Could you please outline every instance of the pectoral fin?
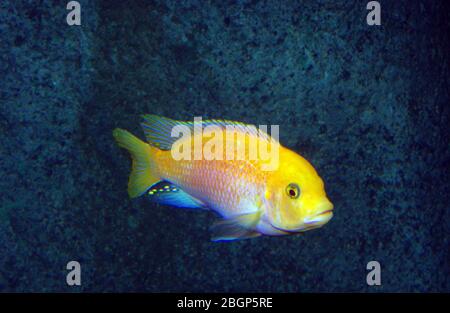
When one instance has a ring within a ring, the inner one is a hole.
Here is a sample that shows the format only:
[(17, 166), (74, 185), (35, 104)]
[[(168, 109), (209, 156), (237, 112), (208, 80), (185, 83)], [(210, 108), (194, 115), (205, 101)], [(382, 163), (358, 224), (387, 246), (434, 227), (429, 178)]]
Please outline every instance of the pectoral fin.
[(212, 241), (227, 241), (240, 239), (244, 239), (256, 237), (262, 235), (254, 229), (260, 218), (261, 213), (259, 211), (254, 213), (240, 215), (227, 219), (223, 219), (216, 222), (211, 226), (212, 237), (211, 238)]

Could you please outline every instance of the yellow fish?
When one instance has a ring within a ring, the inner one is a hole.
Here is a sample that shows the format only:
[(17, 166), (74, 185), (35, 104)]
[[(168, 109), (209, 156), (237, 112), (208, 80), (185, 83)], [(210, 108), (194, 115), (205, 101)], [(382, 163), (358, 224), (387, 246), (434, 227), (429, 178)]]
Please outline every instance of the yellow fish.
[[(222, 218), (211, 227), (213, 241), (222, 241), (249, 238), (264, 235), (276, 236), (293, 234), (323, 226), (333, 217), (333, 205), (326, 196), (323, 182), (312, 165), (300, 155), (282, 146), (277, 140), (263, 132), (256, 132), (254, 126), (225, 120), (207, 120), (202, 124), (215, 127), (217, 139), (232, 138), (236, 135), (240, 138), (230, 150), (238, 154), (244, 148), (244, 158), (226, 159), (197, 158), (174, 159), (174, 148), (183, 146), (191, 157), (195, 152), (195, 143), (201, 142), (201, 147), (214, 153), (223, 152), (229, 148), (224, 144), (211, 148), (212, 133), (195, 132), (195, 122), (183, 122), (153, 115), (144, 115), (142, 126), (147, 139), (147, 144), (127, 131), (118, 128), (113, 131), (113, 135), (119, 146), (128, 150), (132, 157), (132, 170), (128, 185), (129, 196), (133, 198), (146, 194), (153, 200), (163, 204), (180, 207), (206, 209), (217, 212)], [(278, 149), (278, 165), (271, 170), (263, 169), (268, 162), (257, 153), (256, 158), (250, 158), (252, 146), (248, 143), (253, 139), (259, 146), (265, 144), (269, 150)], [(175, 128), (194, 130), (193, 135), (180, 138), (172, 137)], [(228, 125), (235, 126), (233, 130), (228, 129)]]

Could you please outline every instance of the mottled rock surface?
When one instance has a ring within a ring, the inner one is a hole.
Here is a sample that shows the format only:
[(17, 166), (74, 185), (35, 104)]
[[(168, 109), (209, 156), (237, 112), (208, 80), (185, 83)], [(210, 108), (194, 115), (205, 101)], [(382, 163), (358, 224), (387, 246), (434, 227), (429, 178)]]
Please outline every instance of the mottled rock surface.
[[(385, 291), (450, 291), (450, 188), (448, 179), (450, 164), (449, 120), (449, 10), (444, 1), (382, 1), (382, 26), (369, 27), (366, 23), (366, 1), (82, 1), (82, 26), (67, 26), (65, 3), (57, 1), (0, 1), (0, 129), (3, 136), (0, 164), (0, 291)], [(267, 237), (228, 243), (210, 243), (208, 229), (215, 215), (152, 205), (144, 199), (129, 200), (125, 190), (130, 167), (129, 155), (114, 144), (111, 134), (113, 127), (124, 127), (143, 138), (139, 125), (142, 113), (152, 113), (190, 121), (195, 116), (232, 119), (257, 124), (280, 124), (280, 142), (310, 159), (325, 181), (328, 193), (335, 206), (335, 216), (326, 227), (296, 236), (277, 238)], [(72, 259), (82, 263), (82, 287), (66, 286), (66, 265)], [(375, 259), (382, 265), (382, 287), (366, 286), (366, 264)]]

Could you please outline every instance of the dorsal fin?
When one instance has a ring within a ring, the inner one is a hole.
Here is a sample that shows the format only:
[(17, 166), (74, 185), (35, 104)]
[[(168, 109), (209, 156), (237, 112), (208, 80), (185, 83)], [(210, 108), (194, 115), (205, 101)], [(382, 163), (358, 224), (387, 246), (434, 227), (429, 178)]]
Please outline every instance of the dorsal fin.
[(143, 115), (144, 120), (141, 124), (145, 134), (147, 140), (149, 144), (162, 150), (170, 150), (173, 143), (179, 138), (175, 137), (171, 137), (172, 129), (176, 126), (180, 125), (184, 125), (190, 127), (187, 123), (174, 120), (169, 118), (157, 116), (158, 115), (147, 114), (149, 115)]
[[(187, 122), (179, 121), (168, 118), (150, 114), (142, 116), (144, 120), (141, 124), (148, 142), (151, 145), (163, 150), (170, 150), (173, 143), (179, 138), (171, 136), (172, 129), (176, 126), (183, 126), (189, 128), (192, 134), (194, 130), (194, 121)], [(229, 127), (233, 127), (238, 131), (245, 132), (252, 136), (259, 136), (260, 139), (268, 141), (278, 142), (265, 132), (258, 128), (254, 125), (245, 123), (227, 120), (210, 119), (202, 121), (202, 127), (213, 126), (217, 126), (225, 130)]]

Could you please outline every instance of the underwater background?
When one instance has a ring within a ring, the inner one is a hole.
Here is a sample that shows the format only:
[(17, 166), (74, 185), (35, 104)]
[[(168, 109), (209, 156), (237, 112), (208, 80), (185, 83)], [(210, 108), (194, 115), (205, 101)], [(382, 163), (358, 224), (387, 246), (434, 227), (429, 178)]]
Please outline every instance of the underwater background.
[[(367, 1), (265, 1), (249, 0), (221, 1), (81, 1), (81, 27), (66, 24), (67, 1), (4, 0), (0, 1), (0, 154), (0, 291), (7, 292), (138, 292), (165, 292), (169, 291), (210, 292), (450, 292), (450, 230), (449, 53), (450, 13), (447, 1), (381, 1), (381, 26), (367, 26)], [(211, 243), (208, 229), (216, 215), (152, 204), (145, 198), (129, 200), (126, 189), (131, 164), (127, 152), (115, 146), (111, 131), (116, 127), (126, 128), (143, 139), (139, 124), (145, 112), (183, 120), (193, 120), (193, 116), (236, 120), (253, 124), (280, 124), (280, 143), (308, 158), (325, 181), (327, 193), (335, 208), (333, 218), (325, 227), (294, 236), (267, 237), (224, 243)], [(382, 286), (366, 285), (366, 264), (374, 259), (381, 264)], [(81, 263), (81, 286), (66, 285), (67, 263), (73, 259)]]

